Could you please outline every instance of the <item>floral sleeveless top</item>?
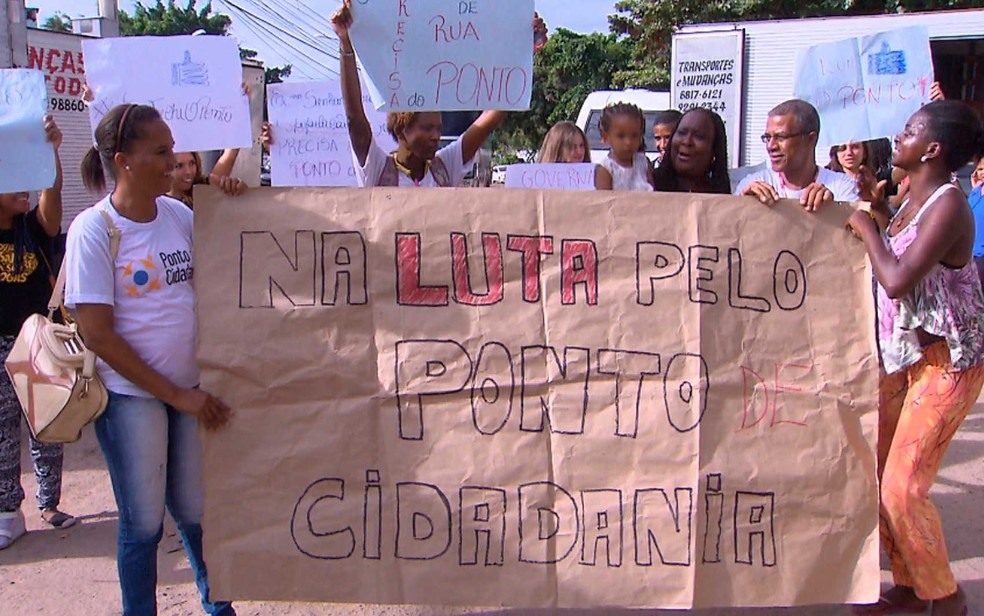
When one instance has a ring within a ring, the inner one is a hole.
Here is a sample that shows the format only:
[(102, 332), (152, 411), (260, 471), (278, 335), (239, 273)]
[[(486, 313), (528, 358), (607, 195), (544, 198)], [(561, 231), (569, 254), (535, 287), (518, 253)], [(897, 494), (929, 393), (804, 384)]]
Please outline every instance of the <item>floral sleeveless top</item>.
[(650, 167), (648, 159), (644, 153), (636, 152), (633, 158), (633, 164), (631, 168), (624, 167), (612, 158), (610, 153), (602, 160), (601, 165), (611, 174), (613, 182), (612, 190), (621, 191), (654, 191), (648, 180), (648, 171)]
[[(892, 300), (881, 284), (877, 284), (878, 338), (883, 367), (889, 375), (919, 362), (923, 354), (916, 330), (921, 329), (927, 333), (944, 339), (949, 348), (952, 367), (956, 371), (962, 371), (984, 361), (984, 298), (975, 261), (971, 258), (965, 266), (955, 269), (937, 263), (914, 287), (906, 296)], [(897, 257), (901, 256), (917, 237), (918, 222), (947, 189), (957, 189), (951, 184), (945, 184), (934, 192), (909, 224), (894, 237), (886, 236), (887, 245)]]

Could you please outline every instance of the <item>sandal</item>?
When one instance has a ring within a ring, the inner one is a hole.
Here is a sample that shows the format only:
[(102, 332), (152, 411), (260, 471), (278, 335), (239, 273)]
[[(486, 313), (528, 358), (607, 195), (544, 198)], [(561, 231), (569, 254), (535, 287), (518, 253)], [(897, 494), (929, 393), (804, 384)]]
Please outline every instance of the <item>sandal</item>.
[(76, 518), (57, 509), (50, 509), (42, 511), (41, 515), (42, 519), (45, 523), (54, 528), (63, 529), (69, 528), (75, 524)]
[(860, 605), (854, 607), (853, 612), (856, 616), (877, 616), (889, 614), (923, 614), (926, 610), (929, 604), (924, 602), (921, 607), (913, 604), (904, 604), (896, 603), (884, 596), (880, 596), (876, 604)]
[(0, 512), (0, 550), (6, 549), (27, 532), (23, 513), (19, 510), (11, 512)]

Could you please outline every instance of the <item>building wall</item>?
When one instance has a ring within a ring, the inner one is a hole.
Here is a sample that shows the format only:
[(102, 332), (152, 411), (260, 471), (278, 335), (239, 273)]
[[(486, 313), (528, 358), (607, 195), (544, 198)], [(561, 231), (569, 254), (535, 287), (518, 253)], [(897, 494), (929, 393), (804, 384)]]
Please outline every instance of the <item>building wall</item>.
[(27, 67), (43, 71), (47, 82), (49, 112), (54, 118), (63, 134), (63, 142), (59, 152), (63, 170), (63, 212), (62, 228), (64, 232), (78, 213), (98, 200), (101, 196), (88, 193), (82, 184), (80, 173), (80, 163), (93, 141), (88, 113), (80, 98), (82, 87), (85, 81), (81, 44), (83, 36), (37, 29), (28, 29)]

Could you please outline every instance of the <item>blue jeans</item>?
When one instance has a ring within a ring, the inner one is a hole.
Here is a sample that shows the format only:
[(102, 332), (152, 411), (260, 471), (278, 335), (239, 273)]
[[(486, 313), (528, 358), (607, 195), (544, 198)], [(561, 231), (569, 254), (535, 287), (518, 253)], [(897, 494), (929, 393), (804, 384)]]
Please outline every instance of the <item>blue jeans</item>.
[(208, 614), (227, 616), (235, 613), (228, 602), (210, 602), (206, 568), (203, 557), (201, 519), (203, 511), (203, 499), (201, 475), (201, 449), (197, 434), (197, 418), (182, 413), (156, 399), (136, 397), (110, 392), (106, 411), (95, 423), (96, 434), (106, 459), (119, 512), (118, 567), (124, 616), (151, 616), (156, 614), (157, 548), (162, 536), (165, 505), (175, 521), (194, 573), (204, 609)]

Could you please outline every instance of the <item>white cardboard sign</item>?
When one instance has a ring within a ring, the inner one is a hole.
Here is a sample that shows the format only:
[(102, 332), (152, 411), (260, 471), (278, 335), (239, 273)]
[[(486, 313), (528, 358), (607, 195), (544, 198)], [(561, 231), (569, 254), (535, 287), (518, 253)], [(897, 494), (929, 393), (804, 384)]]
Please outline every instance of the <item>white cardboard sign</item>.
[(0, 142), (3, 146), (0, 150), (0, 193), (8, 193), (37, 190), (51, 187), (54, 183), (56, 172), (53, 146), (46, 141), (43, 118), (47, 111), (47, 93), (44, 75), (41, 71), (28, 69), (0, 69)]
[(242, 89), (242, 68), (235, 39), (221, 36), (145, 36), (83, 40), (87, 82), (95, 97), (89, 108), (93, 131), (104, 115), (115, 106), (125, 102), (154, 105), (171, 128), (177, 152), (250, 147), (252, 142), (248, 98)]
[(906, 28), (809, 47), (798, 55), (794, 96), (811, 102), (821, 114), (820, 148), (855, 141), (889, 137), (898, 133), (912, 114), (929, 101), (929, 92), (934, 76), (928, 33), (924, 26)]
[(379, 108), (384, 111), (436, 111), (496, 109), (505, 110), (525, 110), (529, 108), (533, 81), (533, 0), (383, 0), (357, 0), (352, 5), (353, 21), (350, 32), (355, 49), (373, 87), (370, 91)]
[[(267, 89), (268, 117), (274, 128), (274, 140), (270, 147), (271, 185), (276, 186), (357, 186), (353, 156), (342, 99), (340, 81), (312, 81), (272, 84)], [(386, 151), (395, 150), (397, 146), (387, 130), (385, 114), (373, 109), (368, 95), (363, 94), (363, 104), (377, 143)]]
[(505, 188), (559, 189), (568, 190), (593, 190), (595, 186), (595, 172), (597, 165), (593, 163), (541, 163), (537, 164), (519, 164), (509, 165), (506, 169)]

